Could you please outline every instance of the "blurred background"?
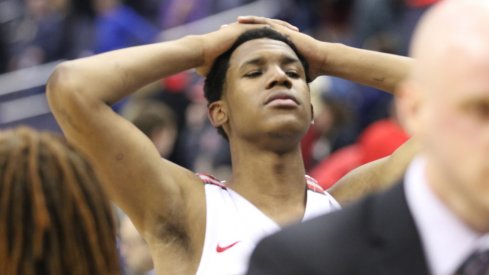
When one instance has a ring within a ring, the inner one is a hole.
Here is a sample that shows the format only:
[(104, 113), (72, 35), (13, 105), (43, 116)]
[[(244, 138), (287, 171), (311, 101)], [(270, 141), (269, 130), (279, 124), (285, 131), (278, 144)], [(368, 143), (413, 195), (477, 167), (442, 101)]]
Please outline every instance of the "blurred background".
[[(213, 31), (223, 24), (235, 21), (237, 15), (256, 15), (282, 19), (297, 26), (304, 32), (320, 40), (339, 43), (384, 52), (406, 55), (413, 29), (418, 19), (435, 0), (179, 0), (0, 0), (0, 129), (22, 125), (28, 125), (37, 129), (60, 131), (49, 110), (44, 93), (46, 81), (56, 65), (63, 60), (74, 59), (120, 48), (174, 39), (189, 34), (197, 34)], [(407, 135), (397, 124), (391, 96), (383, 92), (333, 77), (320, 77), (310, 85), (315, 111), (315, 121), (302, 142), (303, 155), (307, 171), (326, 189), (347, 172), (362, 164), (388, 155), (407, 139)], [(162, 156), (194, 171), (212, 174), (222, 179), (228, 179), (230, 171), (230, 158), (227, 144), (208, 123), (206, 105), (202, 90), (203, 80), (191, 70), (161, 80), (145, 87), (129, 98), (114, 105), (114, 109), (136, 125), (152, 140)], [(144, 274), (151, 267), (142, 259), (130, 260), (131, 256), (124, 253), (127, 264), (127, 274)], [(122, 219), (123, 231), (127, 233), (121, 248), (137, 242), (132, 236), (133, 228)], [(135, 249), (120, 249), (124, 251), (138, 251)]]

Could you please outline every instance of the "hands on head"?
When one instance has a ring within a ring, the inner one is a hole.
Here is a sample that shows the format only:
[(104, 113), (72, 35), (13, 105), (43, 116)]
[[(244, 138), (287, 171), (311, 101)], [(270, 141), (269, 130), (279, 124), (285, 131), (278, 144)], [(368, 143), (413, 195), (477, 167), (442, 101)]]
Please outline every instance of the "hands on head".
[(323, 69), (326, 63), (326, 59), (317, 48), (323, 43), (303, 33), (299, 32), (299, 28), (281, 20), (255, 16), (239, 16), (236, 22), (230, 24), (222, 25), (219, 30), (205, 35), (204, 40), (204, 60), (203, 65), (197, 68), (197, 72), (203, 76), (207, 75), (215, 59), (229, 48), (230, 48), (238, 36), (244, 32), (251, 29), (267, 27), (271, 28), (287, 36), (296, 46), (301, 54), (305, 57), (309, 64), (309, 75), (311, 80), (320, 75), (324, 74)]

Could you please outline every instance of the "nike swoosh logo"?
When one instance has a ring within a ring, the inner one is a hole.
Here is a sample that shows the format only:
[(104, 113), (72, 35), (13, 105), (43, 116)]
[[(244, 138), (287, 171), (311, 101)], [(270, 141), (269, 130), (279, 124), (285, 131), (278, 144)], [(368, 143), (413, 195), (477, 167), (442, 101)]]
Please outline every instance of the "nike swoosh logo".
[(218, 244), (216, 248), (216, 251), (219, 253), (221, 253), (229, 249), (241, 241), (237, 241), (235, 242), (230, 244), (226, 246), (221, 246)]

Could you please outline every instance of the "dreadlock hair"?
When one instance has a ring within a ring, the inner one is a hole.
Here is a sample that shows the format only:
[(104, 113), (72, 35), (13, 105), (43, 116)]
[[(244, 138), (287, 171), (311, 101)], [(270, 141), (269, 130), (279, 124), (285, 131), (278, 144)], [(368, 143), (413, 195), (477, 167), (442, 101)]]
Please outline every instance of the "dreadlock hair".
[[(205, 80), (204, 87), (204, 93), (209, 105), (212, 103), (221, 99), (225, 87), (225, 80), (229, 66), (229, 61), (232, 54), (239, 46), (250, 40), (264, 38), (281, 41), (288, 45), (295, 53), (298, 57), (306, 73), (307, 74), (309, 66), (305, 58), (301, 55), (293, 42), (288, 39), (288, 37), (268, 27), (249, 30), (241, 34), (230, 48), (216, 59), (213, 64)], [(227, 135), (222, 127), (218, 127), (216, 131), (228, 141)], [(306, 75), (306, 81), (310, 83), (310, 77)]]
[(66, 275), (119, 274), (120, 269), (116, 245), (114, 217), (109, 203), (90, 164), (62, 138), (48, 132), (38, 132), (25, 126), (11, 130), (0, 131), (0, 274), (11, 275)]

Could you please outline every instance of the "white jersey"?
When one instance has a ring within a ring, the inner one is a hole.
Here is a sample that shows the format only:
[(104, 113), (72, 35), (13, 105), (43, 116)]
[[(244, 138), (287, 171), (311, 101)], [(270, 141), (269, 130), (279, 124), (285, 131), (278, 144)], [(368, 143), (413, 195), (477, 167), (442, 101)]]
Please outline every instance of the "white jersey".
[[(206, 202), (206, 231), (203, 252), (197, 273), (197, 275), (231, 275), (244, 274), (247, 270), (249, 258), (258, 242), (265, 237), (280, 230), (280, 226), (262, 212), (246, 199), (231, 189), (226, 187), (224, 183), (210, 176), (198, 174), (205, 184)], [(323, 190), (312, 177), (306, 176), (307, 184), (307, 201), (303, 221), (336, 209), (340, 207), (334, 198)]]

